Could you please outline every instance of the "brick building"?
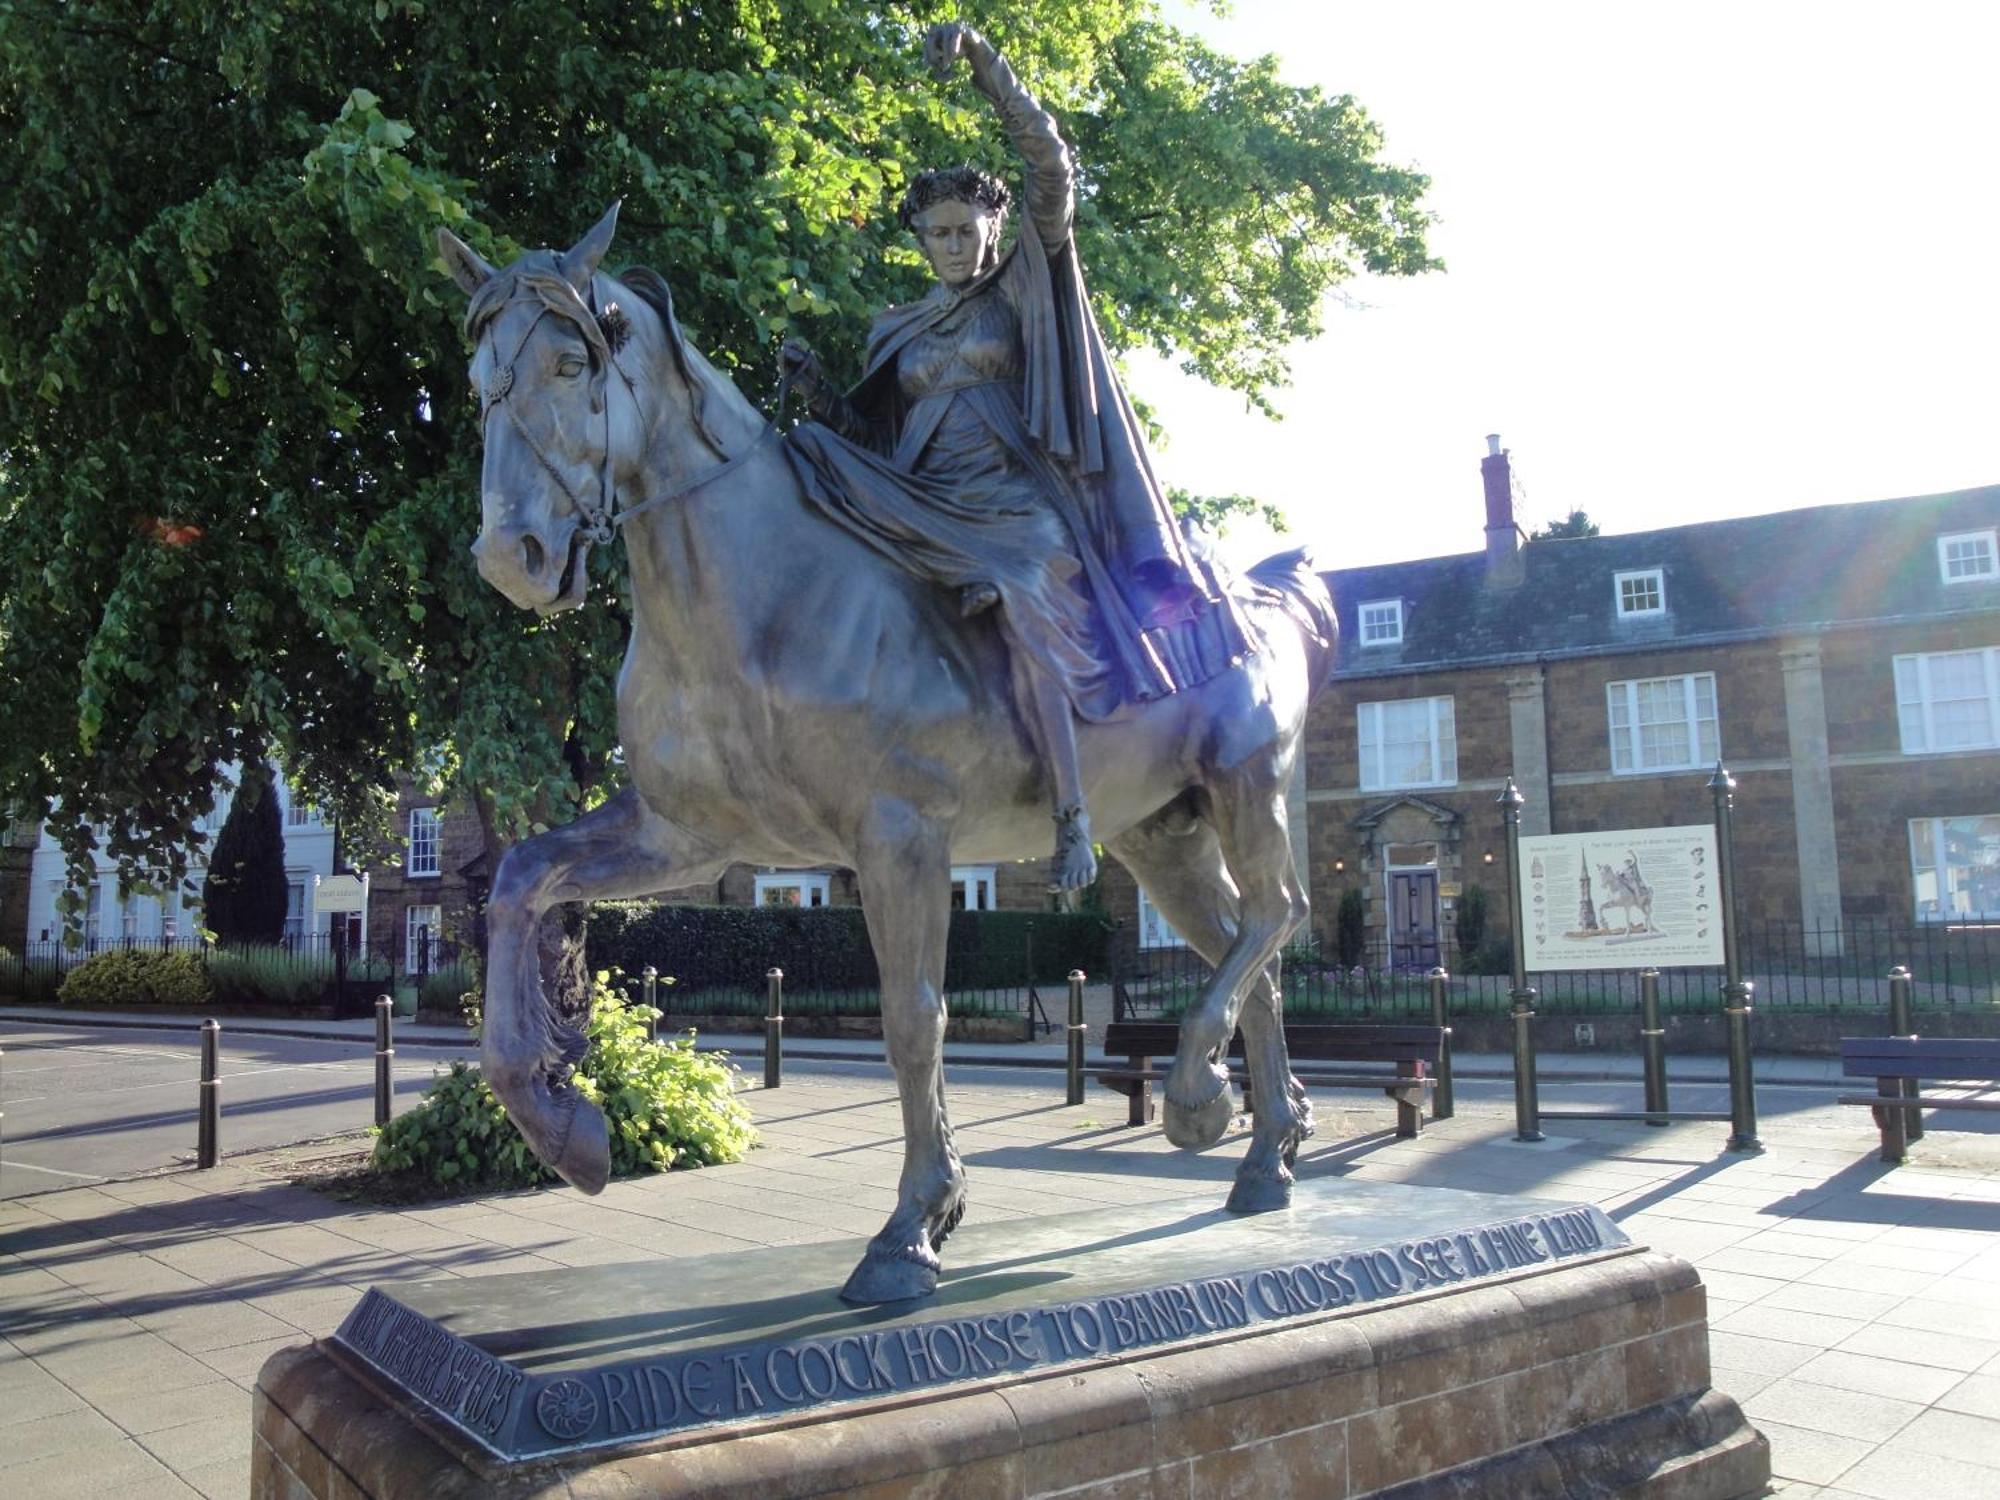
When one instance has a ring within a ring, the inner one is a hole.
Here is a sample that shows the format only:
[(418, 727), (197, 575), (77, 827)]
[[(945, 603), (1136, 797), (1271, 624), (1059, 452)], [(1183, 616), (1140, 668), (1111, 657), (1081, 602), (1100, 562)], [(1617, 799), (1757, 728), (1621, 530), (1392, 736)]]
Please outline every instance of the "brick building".
[(1525, 795), (1524, 834), (1706, 822), (1713, 816), (1707, 781), (1719, 757), (1736, 777), (1738, 891), (1748, 920), (1797, 924), (1807, 951), (1831, 951), (1857, 920), (1897, 925), (2000, 913), (2000, 485), (1933, 496), (1814, 508), (1615, 536), (1527, 541), (1515, 521), (1508, 456), (1493, 438), (1484, 463), (1484, 550), (1330, 573), (1343, 632), (1336, 675), (1308, 721), (1304, 800), (1314, 930), (1329, 939), (1342, 892), (1364, 892), (1370, 931), (1402, 963), (1433, 963), (1463, 890), (1485, 888), (1497, 923), (1504, 921), (1505, 855), (1497, 798), (1511, 773)]

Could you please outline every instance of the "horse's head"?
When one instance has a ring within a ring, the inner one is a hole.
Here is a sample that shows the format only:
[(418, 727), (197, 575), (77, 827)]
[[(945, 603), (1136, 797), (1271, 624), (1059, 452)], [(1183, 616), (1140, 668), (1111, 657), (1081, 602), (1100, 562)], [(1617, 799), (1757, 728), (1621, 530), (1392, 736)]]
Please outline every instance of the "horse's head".
[(582, 605), (587, 588), (586, 558), (591, 544), (610, 540), (615, 481), (609, 379), (614, 351), (593, 296), (593, 277), (616, 229), (616, 204), (574, 247), (566, 252), (534, 251), (498, 271), (447, 229), (438, 230), (439, 249), (454, 278), (471, 299), (465, 325), (476, 346), (469, 377), (482, 405), (484, 449), (481, 485), (482, 529), (472, 549), (482, 576), (517, 606), (546, 614)]

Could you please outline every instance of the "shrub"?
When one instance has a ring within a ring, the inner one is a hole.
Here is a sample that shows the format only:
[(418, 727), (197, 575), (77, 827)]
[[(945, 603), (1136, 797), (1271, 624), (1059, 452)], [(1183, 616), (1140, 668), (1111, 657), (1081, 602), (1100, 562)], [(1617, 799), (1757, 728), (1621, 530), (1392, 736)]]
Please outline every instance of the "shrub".
[(57, 990), (56, 998), (64, 1005), (204, 1005), (214, 1000), (214, 989), (199, 954), (190, 951), (134, 948), (116, 949), (96, 954), (70, 969)]
[(14, 957), (10, 955), (0, 965), (0, 995), (6, 995), (24, 1004), (43, 1005), (57, 1003), (58, 992), (67, 971), (62, 958), (47, 955)]
[[(864, 994), (879, 990), (879, 975), (860, 908), (705, 907), (608, 901), (592, 906), (586, 956), (592, 969), (615, 968), (636, 976), (649, 964), (676, 977), (681, 991), (760, 991), (769, 968), (782, 968), (789, 992), (849, 990)], [(1107, 970), (1109, 925), (1100, 917), (1081, 913), (954, 912), (947, 942), (947, 991), (1021, 985), (1029, 980), (1059, 985), (1073, 968), (1098, 976)], [(1028, 928), (1033, 927), (1031, 975)]]
[(1341, 967), (1351, 968), (1363, 962), (1366, 955), (1365, 900), (1359, 887), (1349, 887), (1341, 893), (1336, 912), (1336, 953)]
[(419, 991), (418, 1006), (420, 1011), (442, 1011), (456, 1013), (462, 1011), (464, 997), (477, 989), (477, 981), (470, 966), (461, 961), (446, 964), (430, 972), (425, 978)]
[[(607, 1114), (614, 1177), (736, 1161), (756, 1140), (748, 1112), (733, 1096), (734, 1068), (719, 1056), (695, 1052), (692, 1036), (654, 1044), (646, 1040), (647, 1008), (626, 1003), (600, 973), (595, 980), (588, 1048), (574, 1075), (577, 1086)], [(474, 1065), (456, 1061), (414, 1108), (378, 1131), (372, 1163), (379, 1172), (411, 1172), (438, 1184), (459, 1189), (528, 1187), (554, 1178), (535, 1157)]]
[(223, 1005), (270, 1006), (301, 1008), (324, 1004), (335, 973), (333, 957), (324, 951), (296, 953), (277, 945), (264, 944), (214, 949), (208, 962), (217, 1001)]
[(1466, 888), (1459, 898), (1454, 916), (1454, 933), (1461, 966), (1477, 954), (1486, 940), (1489, 914), (1489, 900), (1487, 892), (1480, 886), (1474, 885)]

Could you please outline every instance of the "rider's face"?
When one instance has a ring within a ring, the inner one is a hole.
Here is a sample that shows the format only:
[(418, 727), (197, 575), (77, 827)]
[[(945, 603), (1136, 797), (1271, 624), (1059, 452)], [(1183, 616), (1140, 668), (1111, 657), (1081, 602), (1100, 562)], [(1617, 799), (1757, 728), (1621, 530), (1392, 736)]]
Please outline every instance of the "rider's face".
[(911, 216), (917, 238), (938, 279), (950, 288), (962, 286), (981, 274), (990, 260), (999, 234), (997, 216), (958, 199), (944, 199)]

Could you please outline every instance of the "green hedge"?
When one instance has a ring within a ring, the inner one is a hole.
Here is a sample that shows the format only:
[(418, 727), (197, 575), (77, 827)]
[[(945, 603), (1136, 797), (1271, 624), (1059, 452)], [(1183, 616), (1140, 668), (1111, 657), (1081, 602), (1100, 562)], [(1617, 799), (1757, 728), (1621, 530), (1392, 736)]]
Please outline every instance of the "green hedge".
[(55, 996), (63, 1005), (157, 1005), (204, 1006), (213, 1001), (215, 989), (199, 954), (187, 950), (112, 949), (90, 957), (68, 970)]
[[(591, 911), (586, 960), (592, 969), (618, 969), (635, 976), (649, 965), (675, 980), (676, 997), (703, 989), (758, 990), (769, 968), (783, 969), (788, 993), (833, 990), (873, 991), (879, 988), (879, 976), (860, 908), (718, 907), (623, 902), (597, 904)], [(1097, 976), (1105, 974), (1109, 925), (1093, 914), (1009, 912), (954, 912), (949, 937), (946, 987), (949, 992), (1061, 983), (1072, 968)], [(1032, 927), (1033, 973), (1029, 973), (1028, 946)]]

